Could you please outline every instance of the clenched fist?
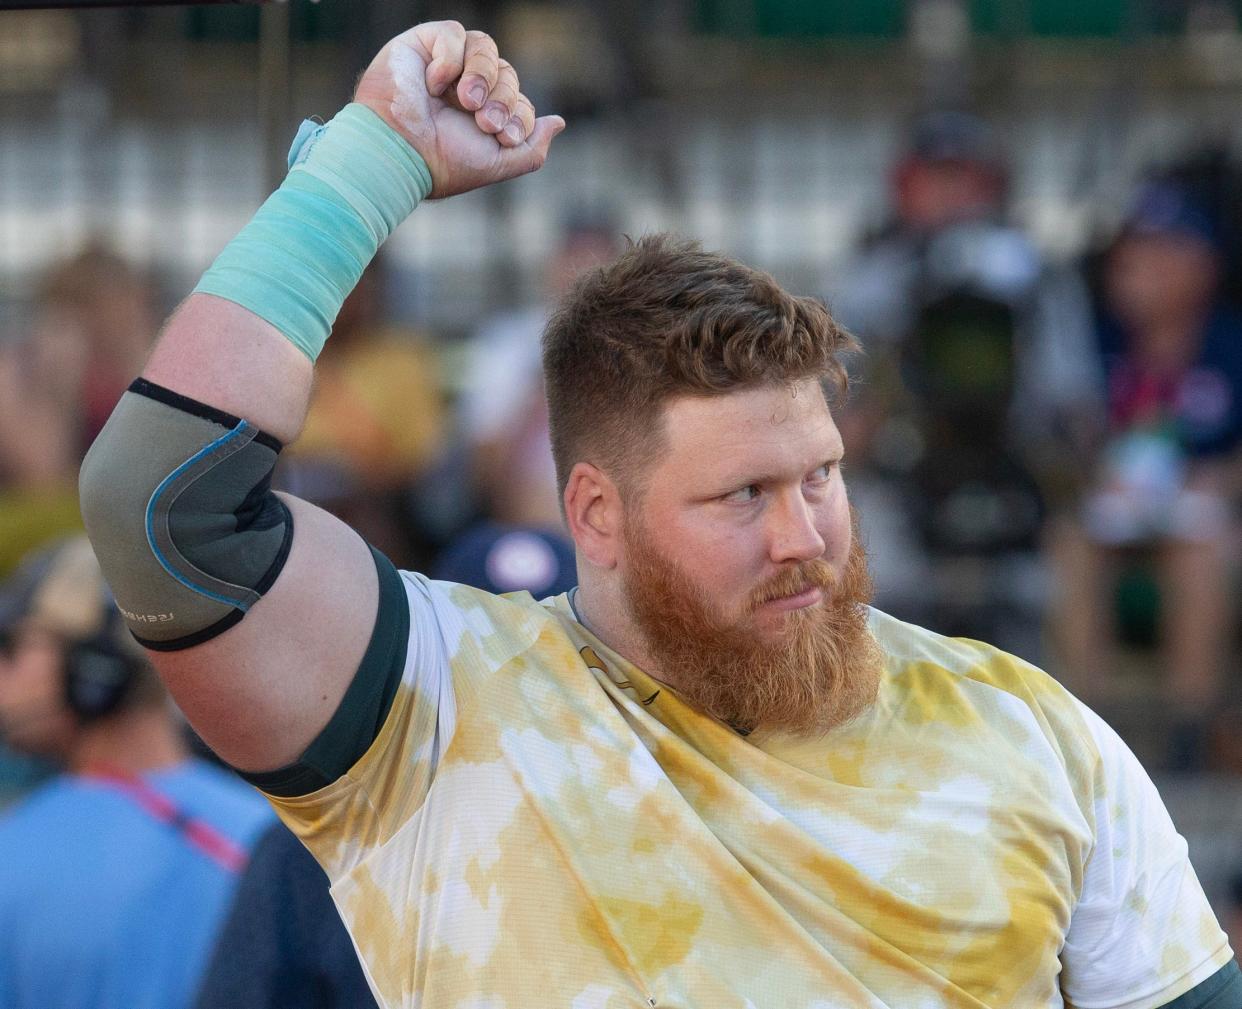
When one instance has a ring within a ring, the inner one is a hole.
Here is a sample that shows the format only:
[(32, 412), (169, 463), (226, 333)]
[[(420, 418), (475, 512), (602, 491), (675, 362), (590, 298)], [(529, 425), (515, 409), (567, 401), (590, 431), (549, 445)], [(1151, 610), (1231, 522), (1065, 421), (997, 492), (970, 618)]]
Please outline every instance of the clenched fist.
[(521, 93), (515, 68), (499, 56), (495, 43), (484, 32), (468, 31), (455, 21), (424, 23), (394, 38), (380, 51), (359, 82), (354, 100), (369, 107), (405, 138), (426, 161), (433, 180), (432, 197), (446, 197), (534, 171), (544, 163), (551, 141), (566, 125), (559, 116), (536, 117), (532, 103)]

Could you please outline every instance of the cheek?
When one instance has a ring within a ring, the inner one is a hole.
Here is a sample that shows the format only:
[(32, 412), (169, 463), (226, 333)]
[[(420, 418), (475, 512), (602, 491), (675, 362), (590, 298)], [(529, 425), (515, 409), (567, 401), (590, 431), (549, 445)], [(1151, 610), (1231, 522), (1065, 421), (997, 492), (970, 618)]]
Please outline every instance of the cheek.
[(736, 596), (745, 596), (753, 586), (756, 574), (765, 564), (766, 550), (759, 526), (755, 525), (732, 528), (706, 528), (689, 525), (671, 528), (667, 548), (683, 570), (708, 597), (728, 606)]
[(31, 648), (19, 653), (8, 668), (6, 695), (11, 700), (22, 703), (51, 701), (58, 697), (62, 688), (57, 669), (57, 655), (47, 649)]
[(819, 526), (820, 534), (824, 541), (826, 558), (834, 567), (843, 568), (848, 559), (852, 541), (853, 527), (852, 513), (843, 483), (838, 485), (825, 503), (822, 521)]

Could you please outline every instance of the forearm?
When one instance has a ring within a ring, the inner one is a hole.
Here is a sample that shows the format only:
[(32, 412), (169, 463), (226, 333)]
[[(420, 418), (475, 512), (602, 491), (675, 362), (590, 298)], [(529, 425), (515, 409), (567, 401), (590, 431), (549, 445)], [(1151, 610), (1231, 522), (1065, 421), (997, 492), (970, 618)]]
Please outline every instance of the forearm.
[(244, 419), (284, 443), (293, 440), (301, 428), (308, 403), (313, 362), (322, 348), (342, 304), (381, 245), (431, 188), (430, 172), (414, 149), (368, 108), (353, 103), (324, 128), (306, 124), (293, 153), (290, 176), (205, 274), (192, 296), (173, 317), (143, 377)]
[(293, 516), (288, 505), (273, 494), (269, 483), (281, 446), (296, 437), (307, 409), (312, 368), (343, 302), (382, 243), (430, 187), (425, 166), (411, 147), (368, 109), (351, 104), (327, 126), (305, 132), (289, 176), (203, 276), (195, 293), (174, 316), (142, 378), (122, 399), (84, 462), (80, 480), (84, 521), (131, 629), (148, 648), (171, 651), (195, 647), (229, 630), (268, 592), (280, 575), (292, 549)]
[[(324, 727), (359, 669), (376, 618), (378, 593), (375, 561), (358, 535), (326, 512), (271, 491), (271, 478), (281, 446), (297, 437), (307, 408), (313, 364), (346, 297), (389, 234), (426, 195), (448, 196), (537, 169), (563, 122), (551, 116), (537, 121), (508, 64), (502, 67), (491, 39), (450, 22), (420, 26), (392, 40), (359, 84), (359, 99), (324, 127), (302, 132), (289, 177), (223, 252), (168, 324), (139, 382), (124, 397), (88, 455), (81, 472), (82, 516), (123, 615), (196, 727), (226, 759), (250, 770), (271, 770), (295, 759)], [(520, 135), (502, 140), (480, 123), (488, 95), (512, 114)], [(464, 101), (481, 83), (484, 97)]]

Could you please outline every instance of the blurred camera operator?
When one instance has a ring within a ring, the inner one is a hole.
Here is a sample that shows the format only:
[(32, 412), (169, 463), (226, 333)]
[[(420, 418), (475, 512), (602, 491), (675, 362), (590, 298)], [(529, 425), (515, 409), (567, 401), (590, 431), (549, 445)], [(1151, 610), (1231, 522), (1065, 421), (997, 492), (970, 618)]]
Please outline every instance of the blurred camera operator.
[(123, 625), (86, 538), (75, 538), (28, 559), (0, 596), (0, 729), (12, 749), (49, 758), (65, 769), (5, 813), (0, 828), (0, 1005), (13, 1009), (173, 1009), (189, 1005), (251, 842), (272, 818), (263, 801), (223, 771), (191, 756), (165, 691)]
[(860, 338), (866, 353), (861, 388), (843, 414), (841, 428), (852, 457), (851, 490), (869, 542), (879, 601), (902, 615), (970, 636), (999, 641), (1029, 657), (1039, 654), (1040, 558), (1043, 516), (1076, 492), (1063, 458), (1093, 430), (1097, 368), (1092, 354), (1089, 298), (1077, 272), (1048, 263), (1025, 232), (1006, 218), (1007, 172), (999, 145), (987, 122), (962, 111), (938, 111), (916, 122), (906, 151), (893, 170), (891, 217), (832, 283), (828, 301), (837, 317)]

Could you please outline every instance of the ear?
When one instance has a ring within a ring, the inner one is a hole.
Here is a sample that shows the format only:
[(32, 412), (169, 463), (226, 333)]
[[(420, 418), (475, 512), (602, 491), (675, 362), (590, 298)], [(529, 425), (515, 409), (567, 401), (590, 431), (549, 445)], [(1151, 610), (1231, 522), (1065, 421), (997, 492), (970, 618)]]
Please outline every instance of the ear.
[(611, 569), (616, 566), (618, 557), (622, 512), (620, 495), (615, 484), (602, 470), (587, 462), (578, 462), (573, 467), (564, 492), (563, 501), (569, 531), (577, 547), (589, 562), (600, 568)]

